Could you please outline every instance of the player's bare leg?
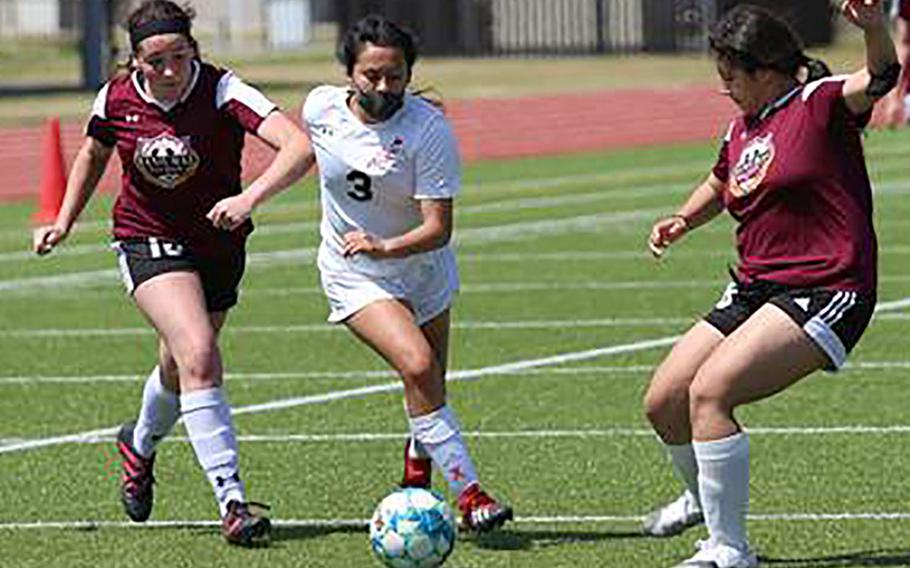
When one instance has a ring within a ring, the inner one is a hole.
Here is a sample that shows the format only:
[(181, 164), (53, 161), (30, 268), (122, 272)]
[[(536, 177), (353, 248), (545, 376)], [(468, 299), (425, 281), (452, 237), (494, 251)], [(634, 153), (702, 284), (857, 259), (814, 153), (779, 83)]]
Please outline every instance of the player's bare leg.
[(645, 413), (664, 444), (675, 472), (684, 485), (684, 492), (675, 500), (654, 510), (646, 516), (643, 526), (644, 533), (651, 536), (664, 537), (677, 535), (689, 528), (704, 522), (698, 489), (698, 469), (694, 451), (691, 442), (691, 426), (689, 418), (689, 388), (700, 366), (723, 340), (724, 336), (710, 324), (700, 321), (693, 326), (675, 345), (654, 373), (644, 399)]
[[(154, 481), (154, 467), (157, 445), (170, 433), (180, 416), (179, 396), (180, 392), (179, 374), (176, 361), (164, 341), (159, 339), (158, 365), (152, 370), (144, 385), (142, 401), (137, 419), (122, 425), (117, 437), (117, 444), (123, 470), (121, 490), (121, 498), (125, 511), (133, 521), (142, 522), (150, 516), (154, 500), (153, 487)], [(226, 312), (209, 313), (211, 322), (217, 333), (225, 322)]]
[(689, 565), (712, 561), (719, 565), (749, 567), (759, 565), (748, 545), (745, 522), (749, 501), (749, 443), (747, 434), (741, 430), (732, 413), (738, 406), (761, 400), (787, 388), (814, 371), (828, 364), (827, 356), (790, 317), (777, 306), (766, 304), (720, 344), (699, 370), (690, 389), (690, 417), (692, 422), (694, 446), (699, 468), (699, 488), (710, 538), (697, 554), (688, 561)]
[(154, 327), (176, 363), (179, 377), (181, 415), (200, 464), (213, 487), (223, 520), (222, 531), (226, 539), (233, 544), (254, 545), (267, 541), (270, 527), (268, 520), (251, 512), (246, 504), (245, 490), (239, 475), (237, 448), (230, 408), (222, 392), (222, 364), (217, 342), (217, 330), (224, 321), (223, 315), (211, 318), (207, 311), (201, 283), (195, 272), (168, 272), (142, 282), (133, 295), (141, 311)]
[[(454, 414), (445, 402), (445, 358), (447, 354), (449, 315), (447, 310), (419, 328), (408, 305), (396, 300), (383, 300), (371, 304), (344, 322), (360, 339), (369, 345), (396, 369), (404, 381), (406, 406), (414, 442), (440, 468), (458, 500), (463, 516), (462, 525), (469, 530), (484, 531), (495, 528), (512, 518), (512, 510), (489, 497), (479, 486), (476, 470), (460, 432), (460, 427)], [(421, 456), (415, 452), (415, 460)]]

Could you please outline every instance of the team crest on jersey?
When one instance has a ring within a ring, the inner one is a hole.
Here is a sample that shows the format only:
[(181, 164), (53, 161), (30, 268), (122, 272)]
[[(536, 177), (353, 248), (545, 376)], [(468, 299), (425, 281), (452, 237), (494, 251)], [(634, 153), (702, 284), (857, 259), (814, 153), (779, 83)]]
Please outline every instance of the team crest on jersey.
[(405, 142), (402, 137), (396, 136), (392, 142), (388, 146), (380, 148), (368, 163), (368, 168), (387, 169), (391, 169), (399, 158), (403, 155)]
[(192, 176), (198, 167), (200, 162), (199, 156), (191, 146), (189, 137), (176, 137), (166, 132), (152, 138), (139, 138), (134, 155), (134, 164), (147, 180), (160, 187), (167, 189), (172, 189)]
[(773, 141), (773, 132), (766, 135), (758, 137), (750, 141), (743, 150), (732, 172), (732, 182), (729, 187), (732, 194), (737, 197), (745, 196), (755, 190), (764, 179), (775, 156), (775, 147)]

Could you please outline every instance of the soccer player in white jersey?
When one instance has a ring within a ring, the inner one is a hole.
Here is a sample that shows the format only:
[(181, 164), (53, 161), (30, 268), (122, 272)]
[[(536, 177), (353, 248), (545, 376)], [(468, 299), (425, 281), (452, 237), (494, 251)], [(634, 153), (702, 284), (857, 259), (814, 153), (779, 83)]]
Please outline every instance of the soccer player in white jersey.
[(449, 244), (453, 221), (453, 199), (460, 189), (460, 168), (455, 139), (442, 112), (434, 104), (407, 91), (417, 53), (412, 35), (380, 16), (368, 16), (354, 24), (344, 37), (339, 55), (348, 72), (348, 87), (321, 86), (311, 91), (304, 105), (303, 116), (319, 166), (323, 214), (318, 261), (323, 287), (330, 304), (329, 322), (342, 323), (393, 366), (404, 382), (406, 407), (411, 434), (405, 449), (404, 486), (429, 486), (433, 463), (440, 469), (458, 499), (463, 528), (480, 532), (495, 528), (512, 518), (512, 509), (494, 500), (480, 488), (475, 469), (453, 410), (446, 404), (445, 381), (451, 305), (459, 284), (454, 256)]

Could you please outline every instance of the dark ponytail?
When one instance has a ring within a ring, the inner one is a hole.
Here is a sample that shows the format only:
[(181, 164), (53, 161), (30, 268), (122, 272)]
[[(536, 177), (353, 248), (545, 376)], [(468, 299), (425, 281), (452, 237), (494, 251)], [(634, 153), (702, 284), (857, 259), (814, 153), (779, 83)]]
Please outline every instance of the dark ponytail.
[(825, 62), (819, 59), (813, 58), (803, 55), (804, 58), (803, 65), (807, 72), (806, 77), (804, 82), (807, 83), (820, 79), (831, 76), (832, 74), (831, 70)]
[(797, 35), (787, 23), (765, 9), (747, 4), (740, 4), (727, 12), (720, 18), (711, 31), (709, 38), (710, 49), (716, 57), (750, 74), (760, 69), (771, 69), (805, 82), (809, 82), (831, 75), (830, 69), (823, 61), (807, 57), (802, 51), (802, 43)]

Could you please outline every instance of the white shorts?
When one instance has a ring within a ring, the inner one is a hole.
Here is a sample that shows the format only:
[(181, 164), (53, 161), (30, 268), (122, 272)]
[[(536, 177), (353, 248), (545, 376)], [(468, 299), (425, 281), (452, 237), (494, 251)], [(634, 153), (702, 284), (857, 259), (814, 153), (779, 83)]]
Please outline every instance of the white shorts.
[(395, 299), (405, 301), (413, 311), (417, 325), (424, 325), (450, 307), (459, 288), (459, 278), (453, 256), (449, 253), (436, 255), (407, 272), (397, 275), (381, 276), (369, 276), (356, 272), (340, 272), (322, 269), (320, 273), (322, 286), (329, 302), (330, 312), (328, 319), (329, 323), (340, 323), (372, 303), (380, 300)]

